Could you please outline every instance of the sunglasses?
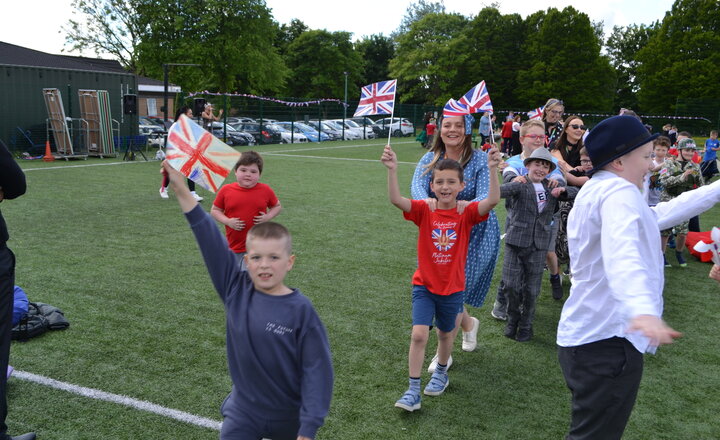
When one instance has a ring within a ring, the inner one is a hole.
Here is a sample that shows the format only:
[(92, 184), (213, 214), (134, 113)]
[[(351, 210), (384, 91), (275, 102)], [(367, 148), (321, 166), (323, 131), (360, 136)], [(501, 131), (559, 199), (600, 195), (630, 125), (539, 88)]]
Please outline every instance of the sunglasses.
[(590, 165), (592, 164), (591, 160), (582, 160), (581, 158), (580, 163), (582, 165)]
[(588, 128), (585, 125), (573, 124), (568, 125), (573, 129), (580, 129), (584, 131)]
[(548, 137), (545, 135), (538, 135), (532, 134), (530, 135), (526, 135), (522, 137), (527, 138), (528, 138), (533, 141), (540, 140), (544, 140)]

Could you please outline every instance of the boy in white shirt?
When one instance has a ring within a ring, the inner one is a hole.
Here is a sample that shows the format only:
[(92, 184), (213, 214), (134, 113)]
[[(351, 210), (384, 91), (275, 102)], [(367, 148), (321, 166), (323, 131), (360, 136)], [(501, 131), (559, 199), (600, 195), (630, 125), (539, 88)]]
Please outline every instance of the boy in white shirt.
[(711, 208), (720, 201), (720, 182), (687, 192), (668, 202), (661, 202), (652, 209), (646, 204), (641, 189), (651, 163), (652, 142), (658, 135), (651, 135), (638, 119), (628, 116), (616, 116), (604, 120), (593, 129), (585, 143), (593, 164), (592, 177), (580, 190), (568, 220), (569, 251), (573, 267), (573, 284), (568, 298), (564, 305), (558, 328), (559, 361), (567, 384), (572, 394), (572, 415), (568, 439), (621, 439), (634, 404), (642, 375), (644, 352), (654, 353), (658, 345), (670, 343), (681, 334), (671, 328), (662, 320), (664, 275), (663, 260), (660, 248), (660, 231)]

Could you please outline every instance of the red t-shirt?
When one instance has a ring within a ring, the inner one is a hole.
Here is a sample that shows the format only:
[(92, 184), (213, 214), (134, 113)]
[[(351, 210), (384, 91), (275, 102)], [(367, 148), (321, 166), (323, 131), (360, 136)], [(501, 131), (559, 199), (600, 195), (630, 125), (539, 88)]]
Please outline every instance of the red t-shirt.
[(223, 186), (218, 192), (213, 205), (222, 210), (227, 217), (232, 218), (238, 218), (245, 223), (245, 227), (240, 231), (231, 228), (226, 226), (225, 230), (230, 249), (235, 253), (246, 252), (245, 246), (247, 233), (254, 224), (254, 217), (262, 212), (266, 212), (270, 208), (276, 206), (279, 202), (273, 190), (267, 185), (262, 183), (258, 183), (252, 188), (243, 188), (236, 182)]
[(432, 123), (428, 123), (426, 126), (426, 134), (429, 136), (434, 135), (434, 133), (436, 129), (436, 124)]
[(481, 216), (478, 212), (478, 202), (472, 202), (465, 209), (462, 215), (458, 214), (456, 209), (437, 209), (432, 213), (424, 200), (412, 200), (411, 211), (403, 213), (406, 220), (413, 221), (419, 228), (419, 232), (417, 249), (418, 259), (418, 268), (413, 276), (412, 284), (425, 286), (430, 292), (440, 295), (448, 295), (465, 290), (465, 267), (469, 240), (472, 227), (476, 224), (488, 219), (488, 215)]

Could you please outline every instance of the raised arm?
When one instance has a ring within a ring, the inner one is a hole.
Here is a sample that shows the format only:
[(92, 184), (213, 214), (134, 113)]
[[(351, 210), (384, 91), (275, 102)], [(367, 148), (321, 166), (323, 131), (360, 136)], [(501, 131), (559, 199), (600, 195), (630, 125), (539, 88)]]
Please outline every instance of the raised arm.
[(498, 178), (498, 166), (501, 161), (501, 157), (499, 151), (495, 148), (491, 148), (488, 152), (488, 160), (489, 184), (487, 197), (479, 201), (478, 206), (478, 211), (480, 215), (486, 215), (496, 206), (500, 199), (500, 192)]
[(192, 195), (186, 184), (185, 185), (186, 178), (183, 174), (173, 168), (167, 160), (162, 162), (163, 171), (169, 175), (170, 185), (175, 193), (183, 213), (190, 212), (198, 203)]
[(408, 199), (401, 196), (397, 176), (397, 159), (396, 155), (390, 146), (391, 145), (386, 145), (380, 160), (388, 169), (388, 193), (390, 202), (397, 207), (405, 212), (410, 212), (411, 208), (411, 201)]

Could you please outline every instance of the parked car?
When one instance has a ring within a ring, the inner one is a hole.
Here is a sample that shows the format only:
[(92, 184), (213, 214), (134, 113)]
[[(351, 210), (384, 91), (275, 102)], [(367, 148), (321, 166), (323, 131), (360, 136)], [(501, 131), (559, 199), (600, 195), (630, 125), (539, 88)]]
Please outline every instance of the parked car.
[(402, 118), (392, 118), (392, 125), (391, 122), (391, 118), (384, 118), (375, 122), (375, 127), (378, 127), (382, 136), (387, 136), (389, 129), (393, 136), (399, 137), (402, 136), (411, 136), (414, 132), (414, 128), (412, 123), (408, 119)]
[(241, 123), (254, 123), (258, 122), (254, 119), (249, 117), (237, 116), (239, 117), (227, 117), (226, 119), (228, 124), (232, 124), (233, 125)]
[(233, 126), (229, 125), (225, 128), (221, 122), (212, 122), (212, 134), (216, 137), (222, 140), (225, 134), (227, 135), (226, 143), (231, 146), (242, 145), (240, 146), (255, 145), (255, 138), (250, 134), (236, 130)]
[(366, 116), (361, 116), (363, 117), (356, 117), (346, 118), (353, 121), (359, 125), (360, 126), (366, 126), (371, 127), (374, 123), (374, 121), (370, 118)]
[(164, 141), (166, 133), (162, 128), (156, 125), (152, 124), (147, 125), (145, 124), (139, 124), (139, 134), (142, 135), (147, 136), (149, 145), (158, 146), (158, 147), (164, 145)]
[(345, 127), (345, 131), (350, 131), (353, 133), (357, 134), (357, 139), (368, 139), (376, 137), (375, 133), (371, 127), (363, 127), (359, 125), (354, 121), (347, 119), (344, 121), (341, 119), (331, 120), (342, 128), (343, 123)]
[(254, 137), (257, 144), (266, 144), (281, 143), (281, 136), (280, 132), (275, 130), (264, 125), (262, 127), (257, 123), (239, 123), (232, 126), (236, 129), (250, 134)]
[[(327, 124), (324, 120), (320, 125), (320, 130), (329, 136), (329, 140), (342, 140), (342, 131), (337, 127), (333, 125)], [(306, 123), (310, 126), (317, 131), (319, 121), (315, 120), (311, 120)]]
[(268, 124), (271, 128), (280, 132), (281, 136), (281, 143), (308, 143), (308, 138), (303, 134), (298, 127), (293, 133), (287, 127), (276, 124)]
[(346, 124), (344, 126), (342, 120), (328, 120), (323, 122), (331, 125), (337, 129), (342, 135), (344, 132), (344, 140), (357, 140), (362, 139), (363, 135), (362, 133), (362, 129), (358, 130), (354, 129)]
[(329, 136), (321, 131), (319, 134), (317, 129), (310, 126), (301, 122), (295, 122), (294, 124), (290, 122), (279, 122), (275, 125), (283, 126), (289, 128), (292, 126), (298, 129), (307, 137), (310, 142), (314, 142), (325, 141), (330, 140)]

